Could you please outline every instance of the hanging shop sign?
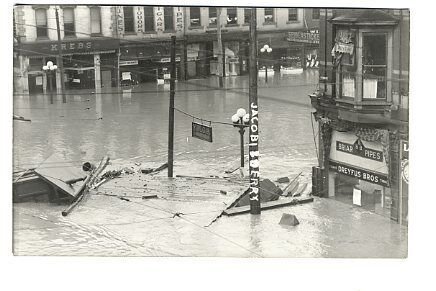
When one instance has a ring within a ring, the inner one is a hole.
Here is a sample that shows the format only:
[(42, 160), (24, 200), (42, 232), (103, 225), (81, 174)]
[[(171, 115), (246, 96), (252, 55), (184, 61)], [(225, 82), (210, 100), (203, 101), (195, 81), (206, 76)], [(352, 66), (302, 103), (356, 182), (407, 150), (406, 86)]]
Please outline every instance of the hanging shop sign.
[(301, 32), (288, 32), (287, 39), (288, 41), (306, 43), (310, 43), (319, 44), (319, 33), (313, 32), (303, 32), (299, 31)]
[(135, 65), (138, 65), (138, 60), (127, 60), (125, 61), (121, 61), (119, 62), (119, 66)]
[(389, 187), (387, 175), (379, 173), (374, 172), (369, 170), (362, 169), (330, 160), (329, 163), (329, 169), (338, 173), (343, 174), (347, 176), (353, 177), (367, 182), (379, 185), (386, 187)]
[(204, 125), (206, 124), (196, 122), (192, 122), (192, 136), (205, 141), (212, 142), (212, 128), (209, 121), (209, 125)]
[(347, 143), (340, 141), (336, 141), (336, 150), (365, 158), (373, 160), (382, 162), (383, 160), (383, 155), (382, 151), (380, 151), (372, 149), (365, 147), (361, 140), (359, 139), (353, 144)]
[(353, 54), (354, 50), (354, 44), (352, 43), (344, 43), (336, 42), (333, 48), (333, 52), (343, 53), (347, 53), (351, 55)]
[[(167, 57), (168, 58), (161, 58), (160, 61), (162, 63), (167, 63), (171, 62), (171, 58)], [(175, 60), (176, 62), (180, 62), (181, 58), (180, 57), (176, 57)]]

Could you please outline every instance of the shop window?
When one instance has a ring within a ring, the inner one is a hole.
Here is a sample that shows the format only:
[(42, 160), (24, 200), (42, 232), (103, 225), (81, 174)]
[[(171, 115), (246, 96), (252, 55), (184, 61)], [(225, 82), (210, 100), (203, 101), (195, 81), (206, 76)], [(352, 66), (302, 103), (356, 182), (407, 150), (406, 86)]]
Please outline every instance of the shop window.
[(134, 18), (133, 7), (125, 7), (123, 8), (124, 20), (124, 31), (127, 32), (134, 32)]
[(362, 70), (363, 74), (363, 99), (386, 99), (386, 84), (387, 62), (387, 34), (363, 34), (363, 49), (362, 56), (363, 66)]
[(288, 11), (288, 21), (298, 21), (298, 9), (296, 8), (289, 8)]
[(154, 25), (155, 21), (154, 16), (154, 8), (151, 6), (144, 6), (144, 15), (145, 31), (147, 32), (154, 31)]
[(245, 8), (244, 11), (244, 24), (249, 24), (251, 20), (251, 9), (249, 8)]
[(237, 24), (237, 9), (235, 8), (227, 8), (227, 25), (233, 25)]
[(191, 7), (190, 10), (190, 26), (193, 27), (199, 27), (201, 25), (200, 18), (200, 8), (198, 7)]
[(63, 10), (64, 30), (64, 35), (67, 37), (75, 36), (75, 32), (74, 13), (74, 8), (64, 8)]
[(44, 38), (48, 37), (47, 17), (47, 10), (42, 8), (35, 10), (36, 26), (37, 39), (38, 38)]
[(340, 83), (337, 87), (339, 91), (338, 94), (341, 98), (356, 98), (356, 89), (357, 83), (356, 77), (355, 54), (356, 33), (354, 30), (344, 29), (338, 29), (336, 32), (335, 44), (333, 49), (334, 59), (335, 66), (338, 68), (338, 80)]
[(272, 8), (264, 8), (264, 21), (266, 24), (270, 24), (274, 23), (274, 9)]
[(213, 26), (217, 24), (217, 8), (215, 7), (209, 7), (209, 26)]
[(91, 33), (92, 35), (96, 35), (101, 34), (101, 16), (100, 7), (96, 6), (92, 7), (90, 7), (91, 28)]
[(164, 10), (164, 21), (165, 31), (174, 30), (174, 22), (173, 7), (165, 7)]
[(313, 8), (312, 11), (312, 19), (315, 20), (319, 20), (320, 16), (320, 9), (318, 8)]

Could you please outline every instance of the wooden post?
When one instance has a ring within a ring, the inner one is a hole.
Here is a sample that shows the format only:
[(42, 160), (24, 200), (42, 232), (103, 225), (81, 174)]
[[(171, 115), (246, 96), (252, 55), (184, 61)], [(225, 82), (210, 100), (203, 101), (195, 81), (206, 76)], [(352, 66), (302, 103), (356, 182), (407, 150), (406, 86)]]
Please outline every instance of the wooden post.
[(168, 177), (173, 177), (173, 162), (174, 140), (174, 103), (175, 89), (176, 67), (176, 62), (175, 58), (176, 52), (176, 36), (171, 36), (171, 68), (170, 91), (169, 114), (168, 147)]
[(58, 8), (56, 8), (55, 11), (57, 30), (57, 34), (58, 42), (57, 40), (58, 48), (58, 65), (57, 65), (60, 71), (60, 79), (61, 87), (62, 103), (66, 103), (65, 89), (64, 76), (63, 62), (62, 55), (62, 46), (60, 32), (59, 17), (58, 12)]
[(257, 33), (256, 28), (257, 24), (256, 17), (256, 8), (251, 8), (250, 21), (250, 48), (249, 71), (249, 114), (250, 118), (249, 125), (249, 166), (250, 186), (249, 190), (250, 204), (250, 214), (261, 214), (259, 187), (259, 155), (258, 144), (259, 140), (258, 117), (258, 107), (257, 84), (258, 73), (257, 70)]

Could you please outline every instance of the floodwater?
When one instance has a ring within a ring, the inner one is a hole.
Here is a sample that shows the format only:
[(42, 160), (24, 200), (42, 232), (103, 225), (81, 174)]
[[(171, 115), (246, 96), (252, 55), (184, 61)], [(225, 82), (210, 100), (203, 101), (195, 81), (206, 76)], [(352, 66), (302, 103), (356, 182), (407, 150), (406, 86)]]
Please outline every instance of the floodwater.
[[(128, 201), (102, 195), (89, 195), (71, 215), (63, 217), (59, 214), (66, 206), (27, 202), (14, 204), (14, 253), (20, 255), (182, 256), (299, 257), (407, 257), (407, 230), (382, 217), (327, 199), (316, 199), (314, 203), (298, 206), (292, 209), (301, 221), (296, 229), (278, 225), (283, 209), (263, 212), (261, 216), (222, 217), (209, 227), (205, 228), (245, 185), (227, 185), (228, 197), (216, 195), (224, 184), (186, 179), (169, 180), (163, 176), (151, 178), (134, 175), (124, 180), (123, 195), (132, 195)], [(14, 97), (14, 113), (32, 120), (31, 123), (14, 121), (14, 170), (36, 167), (53, 153), (62, 156), (66, 162), (79, 166), (86, 161), (97, 162), (107, 154), (115, 164), (151, 163), (162, 164), (167, 160), (169, 86), (164, 85), (142, 84), (131, 88), (124, 88), (119, 94), (110, 88), (99, 91), (84, 90), (68, 93), (66, 105), (59, 97), (51, 105), (48, 95), (18, 95)], [(175, 174), (187, 172), (191, 175), (222, 174), (225, 169), (239, 164), (240, 150), (238, 130), (230, 125), (212, 122), (214, 142), (210, 143), (191, 137), (191, 123), (196, 117), (214, 122), (228, 122), (238, 108), (248, 108), (248, 76), (226, 78), (226, 90), (219, 90), (216, 78), (193, 80), (177, 83), (175, 101)], [(266, 82), (259, 77), (259, 127), (262, 177), (273, 179), (283, 176), (293, 177), (303, 171), (303, 179), (310, 180), (311, 167), (317, 163), (313, 132), (317, 133), (315, 120), (312, 128), (310, 99), (308, 95), (316, 90), (318, 78), (317, 71), (307, 71), (299, 75), (275, 75)], [(161, 198), (144, 202), (137, 193), (144, 184)], [(108, 184), (102, 191), (120, 191), (120, 184)], [(173, 218), (175, 212), (183, 212), (184, 216)], [(185, 192), (189, 193), (191, 201), (186, 203)], [(53, 163), (54, 168), (63, 166)]]

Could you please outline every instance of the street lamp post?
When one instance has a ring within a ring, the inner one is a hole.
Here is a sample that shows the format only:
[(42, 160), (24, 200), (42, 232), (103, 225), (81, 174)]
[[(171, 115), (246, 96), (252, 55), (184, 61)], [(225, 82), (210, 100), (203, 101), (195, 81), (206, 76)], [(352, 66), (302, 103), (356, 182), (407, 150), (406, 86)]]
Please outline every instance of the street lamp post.
[(232, 121), (234, 126), (235, 127), (239, 128), (240, 137), (241, 151), (241, 166), (243, 169), (244, 165), (244, 139), (245, 127), (248, 127), (249, 119), (249, 115), (243, 108), (239, 108), (236, 113), (231, 118)]
[[(270, 53), (272, 52), (272, 48), (267, 44), (265, 44), (260, 50), (261, 53)], [(267, 69), (267, 63), (265, 58), (265, 80), (266, 84), (268, 82)]]
[(52, 81), (52, 75), (57, 69), (57, 65), (54, 65), (52, 61), (48, 61), (46, 65), (44, 65), (42, 69), (46, 74), (48, 78), (49, 83), (50, 99), (50, 103), (53, 104), (53, 93), (52, 86), (53, 88)]

